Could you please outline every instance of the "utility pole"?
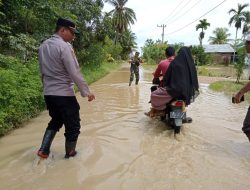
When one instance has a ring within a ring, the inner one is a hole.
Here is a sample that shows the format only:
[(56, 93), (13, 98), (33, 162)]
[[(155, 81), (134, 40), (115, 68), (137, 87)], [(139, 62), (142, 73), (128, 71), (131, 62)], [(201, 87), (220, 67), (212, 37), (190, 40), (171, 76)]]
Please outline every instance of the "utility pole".
[(162, 27), (162, 43), (164, 43), (164, 28), (167, 26), (163, 24), (161, 25), (157, 25), (157, 27)]

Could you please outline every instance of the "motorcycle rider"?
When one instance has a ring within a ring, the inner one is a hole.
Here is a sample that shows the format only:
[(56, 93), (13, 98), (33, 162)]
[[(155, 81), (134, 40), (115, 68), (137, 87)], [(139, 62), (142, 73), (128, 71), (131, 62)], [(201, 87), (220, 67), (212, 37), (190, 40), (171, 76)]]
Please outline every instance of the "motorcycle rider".
[[(152, 74), (153, 76), (153, 81), (152, 79), (153, 86), (151, 88), (151, 92), (155, 91), (159, 86), (163, 86), (163, 80), (161, 79), (160, 78), (164, 76), (171, 62), (174, 60), (175, 56), (175, 51), (174, 47), (170, 46), (165, 49), (165, 53), (166, 59), (162, 60), (161, 60), (156, 69)], [(148, 102), (151, 103), (151, 100)]]
[(155, 91), (151, 92), (151, 104), (152, 108), (149, 112), (145, 113), (147, 116), (154, 117), (158, 115), (162, 115), (166, 113), (165, 112), (166, 104), (174, 98), (184, 100), (186, 104), (186, 106), (190, 104), (197, 97), (199, 93), (199, 89), (197, 73), (190, 49), (187, 47), (182, 47), (179, 51), (177, 56), (170, 64), (168, 69), (163, 78), (164, 87), (158, 87)]
[[(171, 62), (174, 60), (175, 56), (175, 51), (174, 47), (170, 46), (165, 49), (165, 53), (166, 59), (162, 60), (161, 60), (156, 69), (153, 73), (152, 72), (154, 78), (153, 79), (153, 84), (158, 84), (156, 85), (162, 86), (163, 84), (161, 79), (160, 81), (160, 77), (164, 76)], [(155, 87), (153, 87), (153, 89), (151, 87), (151, 91), (153, 91), (154, 88), (155, 90)]]

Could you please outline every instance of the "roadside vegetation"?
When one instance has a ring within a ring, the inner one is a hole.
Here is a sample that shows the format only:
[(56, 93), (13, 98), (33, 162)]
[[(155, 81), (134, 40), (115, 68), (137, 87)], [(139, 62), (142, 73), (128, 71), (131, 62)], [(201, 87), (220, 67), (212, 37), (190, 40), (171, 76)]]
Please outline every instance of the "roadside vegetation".
[[(45, 109), (42, 91), (42, 87), (38, 65), (37, 53), (39, 45), (54, 33), (56, 20), (60, 17), (70, 19), (76, 23), (80, 34), (73, 43), (73, 46), (85, 79), (89, 84), (99, 79), (118, 67), (122, 61), (128, 59), (128, 55), (132, 50), (136, 48), (136, 36), (130, 29), (130, 25), (135, 23), (136, 17), (134, 11), (126, 6), (127, 0), (98, 0), (94, 1), (90, 0), (78, 0), (74, 1), (58, 0), (10, 0), (6, 1), (0, 0), (0, 17), (1, 21), (0, 26), (0, 137), (14, 129), (21, 126), (23, 122), (35, 116)], [(103, 12), (104, 3), (108, 3), (114, 8), (109, 12)]]
[[(236, 83), (232, 81), (218, 81), (216, 82), (215, 82), (209, 85), (209, 88), (217, 92), (223, 92), (223, 93), (231, 98), (232, 96), (233, 95), (238, 92), (241, 88), (249, 82), (250, 81), (247, 81)], [(248, 93), (247, 93), (243, 96), (245, 96), (245, 101), (248, 101), (250, 104), (250, 94)]]

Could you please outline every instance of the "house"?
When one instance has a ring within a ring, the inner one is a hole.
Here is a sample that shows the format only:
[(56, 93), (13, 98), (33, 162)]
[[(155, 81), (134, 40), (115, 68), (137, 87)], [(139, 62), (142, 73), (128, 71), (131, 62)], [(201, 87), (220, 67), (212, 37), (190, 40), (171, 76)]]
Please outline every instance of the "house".
[(234, 54), (234, 48), (229, 44), (212, 44), (208, 45), (203, 45), (203, 46), (205, 53), (211, 54), (211, 59), (212, 63), (217, 63), (222, 64), (220, 63), (227, 65), (232, 61), (232, 58)]

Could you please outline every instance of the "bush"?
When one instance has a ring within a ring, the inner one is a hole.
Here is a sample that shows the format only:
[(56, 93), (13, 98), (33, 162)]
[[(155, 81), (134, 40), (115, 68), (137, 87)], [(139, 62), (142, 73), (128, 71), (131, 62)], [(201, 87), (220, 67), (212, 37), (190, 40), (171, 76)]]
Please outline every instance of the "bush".
[(25, 34), (18, 34), (15, 36), (10, 36), (8, 37), (11, 50), (14, 51), (17, 56), (25, 62), (26, 62), (32, 58), (37, 52), (37, 47), (38, 45), (36, 40), (30, 36)]
[(0, 115), (0, 136), (4, 134), (13, 128), (17, 127), (24, 121), (38, 114), (45, 107), (42, 93), (42, 88), (38, 66), (37, 61), (34, 60), (25, 65), (16, 59), (0, 55), (0, 82), (0, 108), (1, 106)]
[(167, 58), (165, 56), (165, 50), (168, 45), (166, 43), (154, 42), (150, 43), (147, 43), (143, 48), (143, 58), (145, 59), (147, 63), (153, 64), (157, 64), (161, 61), (160, 60)]
[(119, 43), (115, 44), (114, 43), (110, 38), (106, 37), (105, 36), (104, 47), (103, 45), (104, 52), (106, 55), (107, 61), (109, 61), (108, 59), (111, 57), (117, 60), (120, 59), (120, 55), (122, 51), (122, 48), (120, 44)]
[(205, 52), (203, 47), (201, 46), (192, 46), (191, 51), (196, 65), (204, 65), (209, 63), (209, 57)]
[(237, 50), (238, 57), (237, 61), (234, 66), (236, 70), (236, 83), (239, 83), (239, 81), (243, 73), (243, 70), (245, 66), (245, 61), (246, 51), (244, 47)]
[(87, 65), (93, 68), (97, 68), (100, 67), (101, 63), (104, 61), (105, 57), (103, 49), (101, 44), (92, 44), (87, 50), (83, 50), (78, 53), (77, 57), (80, 65)]

